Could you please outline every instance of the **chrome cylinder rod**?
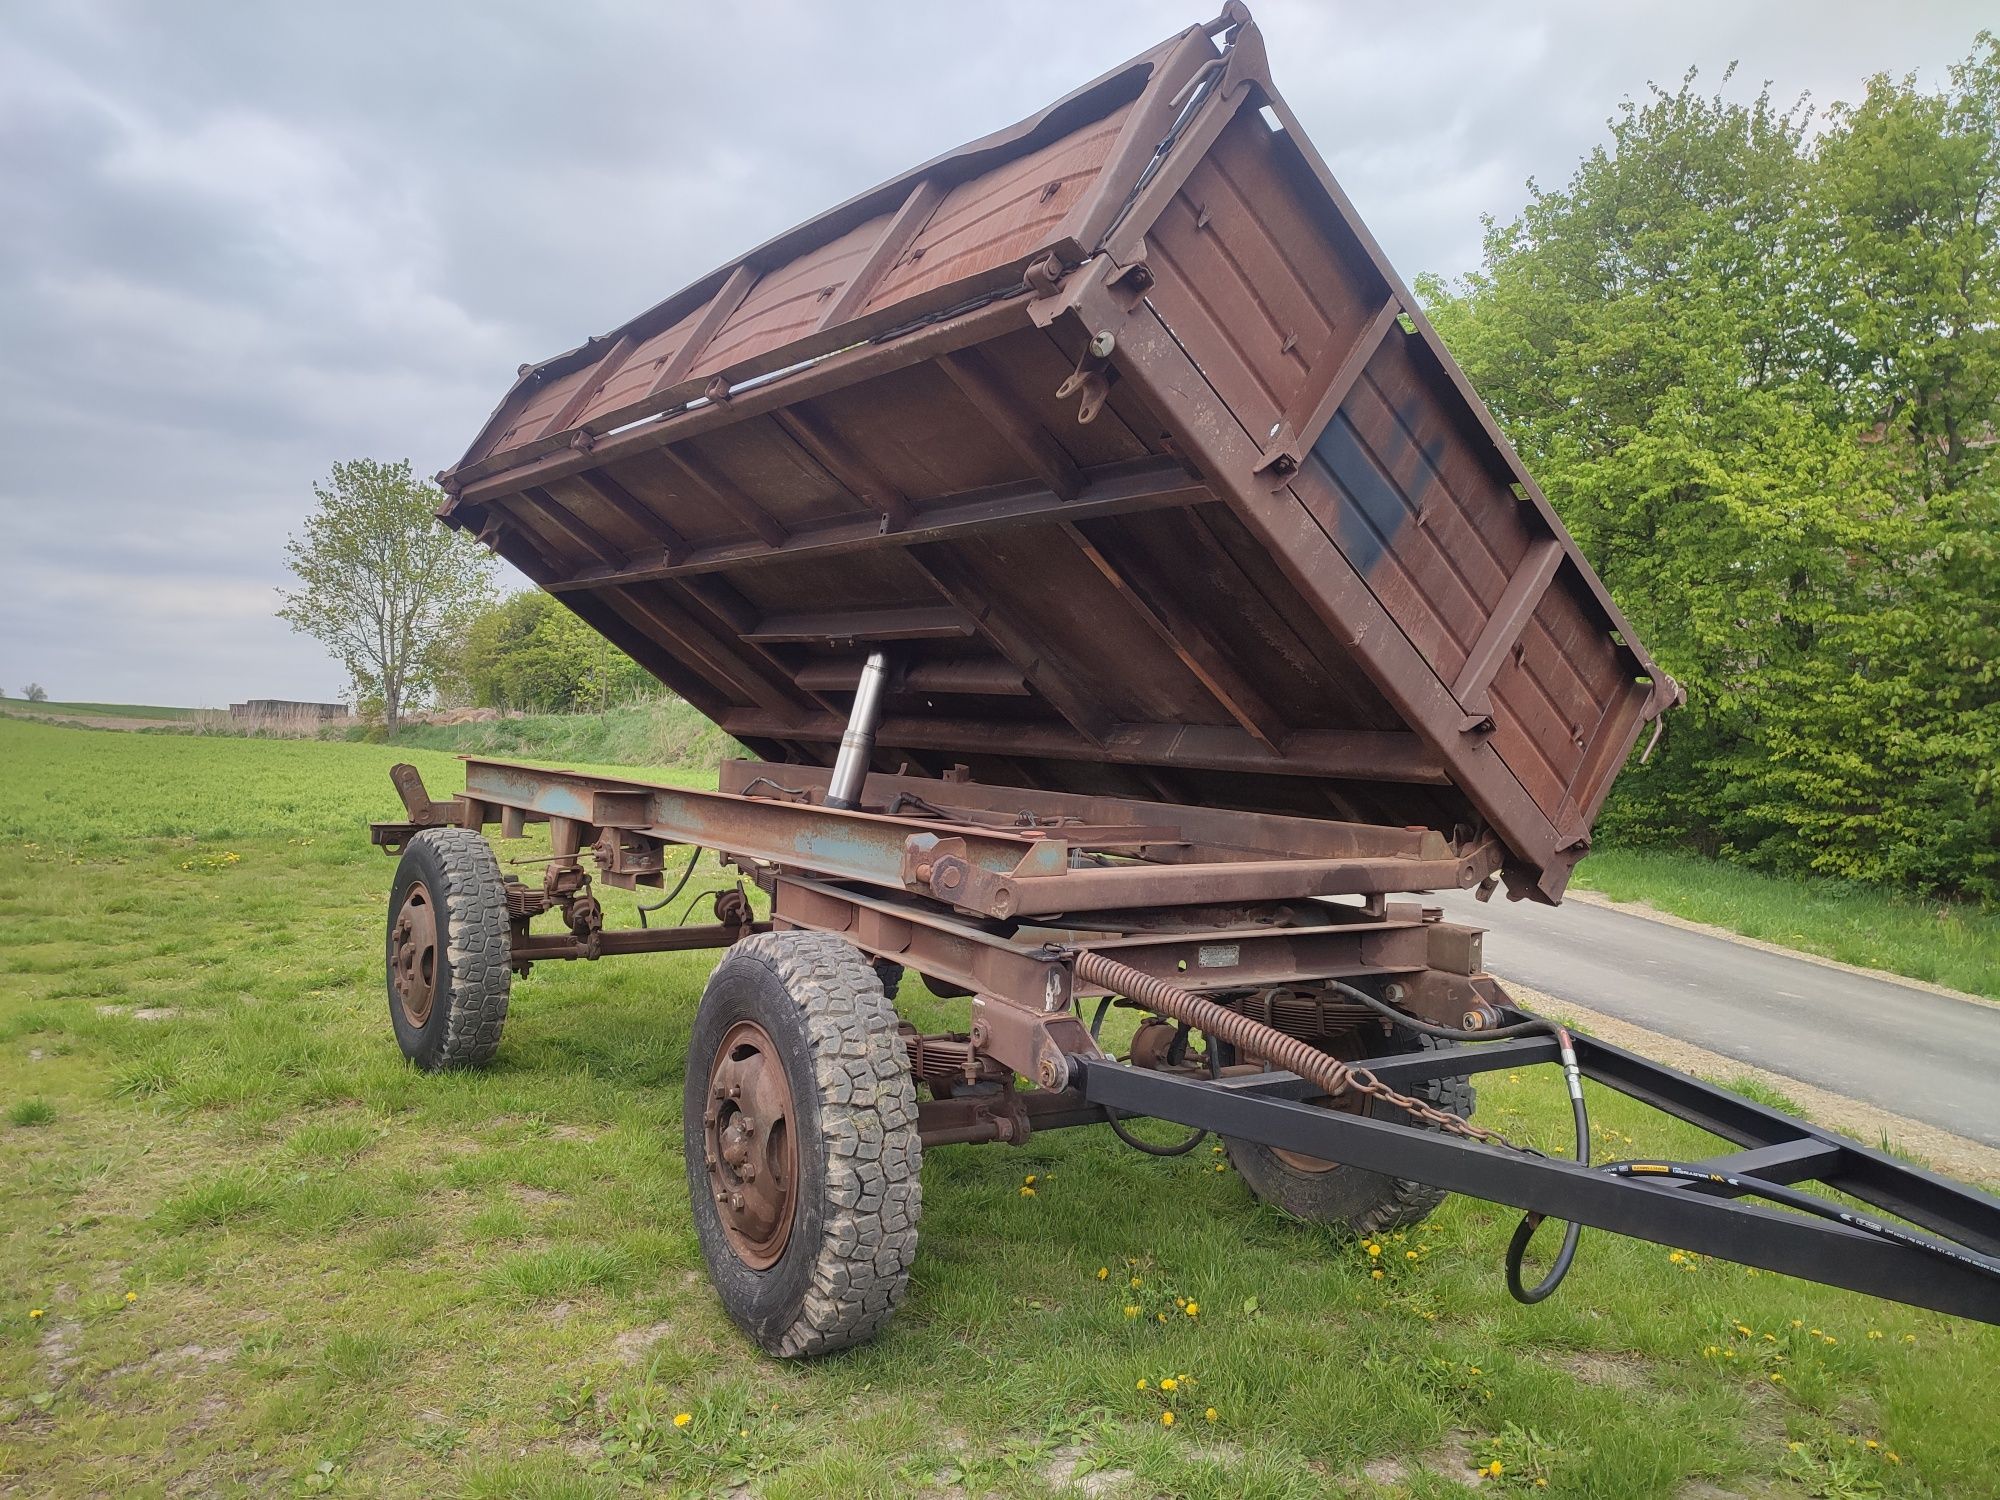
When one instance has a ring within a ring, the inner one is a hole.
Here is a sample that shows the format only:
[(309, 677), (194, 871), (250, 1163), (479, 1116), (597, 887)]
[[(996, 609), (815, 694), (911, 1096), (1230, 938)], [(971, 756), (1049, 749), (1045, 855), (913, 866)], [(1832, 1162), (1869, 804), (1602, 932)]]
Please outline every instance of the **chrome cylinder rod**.
[(880, 649), (870, 653), (863, 667), (823, 804), (834, 809), (852, 809), (857, 807), (872, 755), (888, 674), (887, 654)]

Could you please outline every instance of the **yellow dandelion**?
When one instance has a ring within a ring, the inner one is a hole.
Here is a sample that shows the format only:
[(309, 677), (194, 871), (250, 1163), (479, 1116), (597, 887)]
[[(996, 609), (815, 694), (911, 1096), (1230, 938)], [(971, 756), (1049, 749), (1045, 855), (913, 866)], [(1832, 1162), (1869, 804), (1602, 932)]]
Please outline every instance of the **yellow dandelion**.
[(693, 1421), (692, 1414), (687, 1412), (680, 1412), (674, 1416), (673, 1423), (676, 1428), (685, 1428)]
[(1769, 1378), (1772, 1383), (1781, 1384), (1785, 1383), (1784, 1377), (1781, 1373), (1773, 1372)]
[(1214, 1166), (1215, 1173), (1225, 1173), (1227, 1170), (1227, 1163), (1218, 1161)]
[(1163, 1411), (1160, 1419), (1163, 1426), (1170, 1427), (1175, 1424), (1176, 1418), (1174, 1412), (1170, 1411)]
[(1545, 1477), (1537, 1477), (1534, 1485), (1538, 1488), (1547, 1488), (1548, 1482)]
[(138, 1295), (136, 1291), (128, 1290), (125, 1294), (124, 1300), (129, 1304), (138, 1300)]
[(1144, 1391), (1149, 1388), (1149, 1382), (1144, 1378), (1140, 1378), (1136, 1383), (1135, 1390)]
[(1142, 1309), (1134, 1305), (1127, 1304), (1123, 1309), (1124, 1315), (1128, 1318), (1136, 1318)]
[(1162, 1311), (1156, 1315), (1157, 1321), (1162, 1324), (1167, 1323), (1167, 1315)]
[(1469, 1373), (1474, 1376), (1478, 1376), (1482, 1373), (1479, 1367), (1473, 1366), (1467, 1366)]
[(1902, 1462), (1899, 1455), (1894, 1450), (1887, 1450), (1884, 1455), (1887, 1461), (1894, 1464), (1899, 1464)]
[(1918, 1341), (1915, 1335), (1906, 1333), (1902, 1338), (1902, 1342), (1908, 1345), (1913, 1345)]
[(1867, 1338), (1872, 1341), (1875, 1340), (1880, 1340), (1884, 1338), (1882, 1331), (1872, 1329), (1867, 1331)]
[[(1732, 1325), (1736, 1332), (1745, 1336), (1749, 1336), (1753, 1331), (1749, 1326), (1739, 1322)], [(1816, 1329), (1812, 1331), (1816, 1336), (1820, 1330)]]
[(1787, 1444), (1789, 1450), (1796, 1453), (1803, 1450), (1803, 1443), (1794, 1439)]
[(1174, 1299), (1176, 1307), (1184, 1307), (1187, 1305), (1187, 1298), (1177, 1295)]
[(1143, 1285), (1143, 1280), (1136, 1275), (1130, 1278), (1130, 1285), (1132, 1289), (1140, 1289)]
[(1414, 1261), (1419, 1258), (1416, 1250), (1405, 1251), (1406, 1259)]
[(40, 1308), (32, 1308), (29, 1313), (30, 1320), (39, 1320), (45, 1316), (45, 1310)]
[(1171, 1392), (1178, 1389), (1178, 1382), (1175, 1377), (1169, 1376), (1161, 1380), (1160, 1385), (1160, 1389), (1164, 1391)]
[(1218, 1414), (1217, 1409), (1213, 1407), (1208, 1407), (1204, 1414), (1206, 1420), (1212, 1423), (1218, 1419)]
[(1384, 1279), (1385, 1273), (1379, 1268), (1371, 1271), (1371, 1278), (1378, 1281)]
[(1686, 1258), (1680, 1251), (1674, 1251), (1670, 1253), (1669, 1259), (1671, 1263), (1678, 1264), (1683, 1263)]
[(1809, 1335), (1816, 1338), (1824, 1336), (1822, 1330), (1816, 1327), (1809, 1330)]
[(1711, 1344), (1705, 1347), (1702, 1354), (1706, 1358), (1713, 1358), (1718, 1352), (1717, 1346)]
[(1381, 1247), (1377, 1244), (1370, 1242), (1365, 1247), (1366, 1253), (1371, 1257), (1379, 1257), (1382, 1252)]
[(1762, 1336), (1765, 1341), (1775, 1343), (1776, 1339), (1775, 1335), (1767, 1332)]
[(1504, 1471), (1503, 1466), (1500, 1460), (1496, 1459), (1491, 1462), (1489, 1468), (1489, 1472), (1492, 1477), (1497, 1478), (1501, 1477)]
[(1838, 1341), (1834, 1336), (1826, 1336), (1824, 1342), (1830, 1346), (1836, 1345)]
[(1796, 1329), (1803, 1326), (1802, 1320), (1794, 1318), (1790, 1320), (1789, 1327)]
[(1031, 1198), (1038, 1195), (1035, 1187), (1024, 1185), (1019, 1190), (1019, 1195), (1025, 1198)]
[(1109, 1274), (1109, 1267), (1099, 1267), (1096, 1273), (1096, 1278), (1101, 1281), (1107, 1279)]
[(1037, 1174), (1029, 1173), (1024, 1178), (1024, 1185), (1029, 1186), (1034, 1186), (1038, 1179)]
[(1199, 1304), (1194, 1301), (1189, 1301), (1186, 1305), (1186, 1315), (1191, 1318), (1198, 1316), (1199, 1310)]

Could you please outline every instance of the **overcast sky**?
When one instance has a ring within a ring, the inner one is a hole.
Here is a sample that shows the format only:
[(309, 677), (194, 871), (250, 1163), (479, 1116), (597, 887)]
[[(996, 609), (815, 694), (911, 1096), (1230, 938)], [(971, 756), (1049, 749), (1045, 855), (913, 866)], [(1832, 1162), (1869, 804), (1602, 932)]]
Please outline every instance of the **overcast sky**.
[[(56, 699), (215, 705), (246, 697), (333, 698), (346, 686), (337, 666), (273, 617), (283, 541), (311, 504), (311, 484), (343, 457), (410, 457), (427, 474), (456, 459), (524, 361), (543, 358), (621, 321), (767, 236), (922, 160), (1013, 121), (1206, 14), (1191, 0), (1162, 4), (954, 3), (673, 5), (632, 1), (290, 4), (7, 1), (0, 15), (0, 688), (40, 681)], [(1990, 4), (1715, 0), (1614, 4), (1266, 3), (1254, 5), (1280, 86), (1404, 277), (1474, 265), (1482, 212), (1511, 216), (1529, 178), (1561, 183), (1621, 100), (1698, 64), (1709, 81), (1740, 61), (1731, 93), (1854, 99), (1871, 73), (1916, 71), (1929, 84), (1967, 50)]]

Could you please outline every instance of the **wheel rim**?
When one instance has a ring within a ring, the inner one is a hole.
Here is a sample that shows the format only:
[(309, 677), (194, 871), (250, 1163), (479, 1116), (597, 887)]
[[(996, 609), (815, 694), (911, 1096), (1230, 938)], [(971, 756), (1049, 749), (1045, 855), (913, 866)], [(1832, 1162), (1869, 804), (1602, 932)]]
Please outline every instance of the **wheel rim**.
[(726, 1032), (711, 1064), (704, 1120), (705, 1159), (709, 1183), (725, 1238), (738, 1258), (753, 1269), (766, 1269), (782, 1255), (793, 1224), (796, 1196), (796, 1150), (793, 1094), (777, 1049), (766, 1030), (752, 1021), (741, 1021)]
[(436, 914), (426, 887), (420, 882), (410, 885), (391, 931), (390, 974), (399, 1007), (411, 1027), (423, 1028), (433, 1009), (438, 975)]
[[(1306, 1174), (1323, 1174), (1339, 1169), (1343, 1164), (1311, 1156), (1288, 1149), (1273, 1147), (1272, 1154), (1289, 1168)], [(1303, 1101), (1314, 1106), (1348, 1114), (1365, 1113), (1366, 1099), (1354, 1090), (1350, 1089), (1337, 1099), (1330, 1096), (1320, 1096)], [(1348, 1062), (1354, 1062), (1365, 1052), (1365, 1048), (1357, 1046), (1351, 1036), (1328, 1050)]]

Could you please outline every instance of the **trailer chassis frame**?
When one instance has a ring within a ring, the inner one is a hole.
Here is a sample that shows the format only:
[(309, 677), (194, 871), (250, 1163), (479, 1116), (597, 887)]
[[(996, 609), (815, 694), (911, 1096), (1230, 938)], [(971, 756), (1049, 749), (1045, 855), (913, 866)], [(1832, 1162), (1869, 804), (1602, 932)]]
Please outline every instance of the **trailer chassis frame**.
[[(1321, 1085), (1252, 1060), (1204, 1073), (1151, 1047), (1121, 1062), (1101, 1048), (1086, 1009), (1133, 1002), (1078, 979), (1077, 956), (1097, 952), (1179, 988), (1225, 1000), (1337, 980), (1362, 986), (1420, 1021), (1477, 1033), (1529, 1021), (1484, 970), (1481, 933), (1391, 895), (1446, 886), (1491, 888), (1500, 849), (1476, 830), (1440, 833), (1079, 796), (903, 774), (865, 776), (853, 809), (826, 805), (828, 770), (751, 761), (725, 761), (716, 793), (469, 757), (465, 793), (436, 801), (409, 766), (393, 771), (407, 818), (372, 825), (371, 839), (392, 854), (426, 827), (551, 827), (542, 888), (511, 887), (512, 957), (520, 974), (534, 962), (728, 946), (757, 930), (828, 932), (971, 1003), (967, 1031), (927, 1037), (904, 1025), (912, 1073), (930, 1094), (918, 1106), (923, 1145), (1026, 1141), (1034, 1132), (1147, 1116), (1431, 1185), (1553, 1217), (1990, 1323), (2000, 1323), (2000, 1200), (1586, 1035), (1573, 1038), (1582, 1075), (1738, 1146), (1701, 1163), (1707, 1181), (1626, 1176), (1420, 1128), (1413, 1121), (1318, 1108)], [(714, 893), (716, 921), (699, 926), (605, 931), (583, 860), (614, 886), (661, 886), (671, 845), (711, 849), (770, 896), (770, 921), (757, 921), (741, 886)], [(1529, 1037), (1368, 1059), (1373, 1075), (1398, 1090), (1432, 1079), (1556, 1063), (1554, 1038)], [(1933, 1249), (1743, 1199), (1746, 1192), (1816, 1183), (1935, 1235)], [(531, 933), (529, 922), (548, 909), (562, 910), (566, 933)]]

